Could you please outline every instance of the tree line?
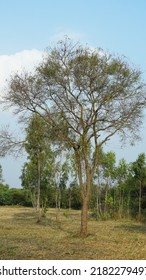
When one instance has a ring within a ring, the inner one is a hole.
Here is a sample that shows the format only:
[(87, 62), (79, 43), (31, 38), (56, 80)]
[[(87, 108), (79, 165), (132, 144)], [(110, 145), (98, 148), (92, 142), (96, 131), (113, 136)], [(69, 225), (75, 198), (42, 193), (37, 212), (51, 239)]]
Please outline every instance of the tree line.
[[(17, 205), (28, 206), (36, 208), (38, 212), (38, 219), (41, 219), (41, 215), (45, 215), (48, 207), (54, 207), (59, 211), (60, 208), (69, 209), (81, 209), (82, 205), (82, 201), (77, 174), (76, 164), (74, 155), (67, 150), (66, 152), (60, 148), (54, 149), (53, 145), (48, 144), (48, 140), (45, 134), (46, 130), (45, 124), (39, 115), (33, 115), (26, 129), (26, 135), (24, 147), (27, 152), (28, 157), (22, 168), (21, 181), (22, 185), (22, 189), (11, 188), (7, 185), (4, 184), (2, 173), (2, 166), (0, 166), (0, 205)], [(90, 215), (96, 219), (123, 218), (135, 218), (140, 220), (145, 219), (146, 209), (146, 157), (144, 153), (139, 154), (137, 159), (129, 164), (122, 158), (117, 165), (116, 160), (116, 154), (111, 151), (105, 153), (102, 148), (99, 149), (98, 162), (92, 182), (90, 199), (89, 204)]]
[[(48, 159), (47, 155), (51, 153), (50, 149), (56, 150), (55, 158), (59, 158), (62, 152), (63, 159), (68, 152), (72, 162), (73, 172), (77, 175), (76, 180), (80, 190), (81, 204), (81, 235), (86, 237), (88, 222), (88, 211), (90, 207), (91, 198), (94, 191), (98, 194), (98, 199), (96, 199), (97, 213), (107, 214), (108, 210), (112, 212), (117, 209), (122, 216), (125, 209), (125, 199), (126, 191), (122, 184), (124, 176), (117, 180), (120, 187), (113, 192), (114, 188), (114, 175), (109, 174), (110, 170), (102, 169), (100, 155), (104, 145), (113, 135), (118, 134), (121, 141), (128, 140), (133, 143), (139, 137), (143, 114), (143, 110), (146, 104), (146, 95), (145, 84), (142, 79), (142, 75), (141, 71), (134, 68), (127, 62), (125, 58), (112, 55), (104, 51), (99, 48), (95, 49), (83, 46), (78, 43), (74, 43), (70, 39), (66, 38), (58, 42), (56, 46), (48, 48), (40, 64), (33, 73), (29, 73), (24, 70), (21, 74), (17, 73), (10, 77), (2, 102), (8, 108), (14, 109), (14, 113), (19, 117), (19, 122), (23, 123), (26, 129), (26, 139), (18, 139), (12, 134), (8, 128), (1, 129), (0, 136), (0, 155), (4, 156), (9, 153), (19, 152), (19, 148), (25, 148), (28, 153), (29, 160), (23, 170), (23, 181), (24, 185), (27, 177), (31, 182), (31, 190), (37, 185), (37, 196), (33, 191), (32, 197), (37, 199), (35, 203), (39, 214), (40, 212), (40, 201), (42, 193), (41, 188), (45, 191), (46, 181), (49, 177), (49, 182), (55, 178), (56, 182), (56, 204), (59, 210), (61, 200), (60, 183), (63, 175), (60, 167), (56, 159), (56, 165), (53, 169), (55, 173), (52, 175), (51, 165), (54, 160), (54, 152)], [(138, 202), (139, 216), (142, 212), (143, 202), (143, 181), (136, 176), (135, 179), (139, 184), (139, 195)], [(38, 120), (37, 127), (40, 121), (40, 130), (43, 128), (42, 134), (35, 128), (32, 134), (30, 130), (32, 123), (38, 116)], [(130, 206), (132, 202), (131, 197), (131, 191), (127, 197), (127, 206), (130, 212)], [(94, 178), (97, 177), (99, 189), (93, 190)], [(101, 188), (106, 180), (105, 188)], [(91, 203), (95, 204), (93, 198)], [(119, 196), (119, 203), (116, 202)], [(43, 205), (46, 203), (44, 198)], [(33, 175), (34, 178), (29, 178)]]

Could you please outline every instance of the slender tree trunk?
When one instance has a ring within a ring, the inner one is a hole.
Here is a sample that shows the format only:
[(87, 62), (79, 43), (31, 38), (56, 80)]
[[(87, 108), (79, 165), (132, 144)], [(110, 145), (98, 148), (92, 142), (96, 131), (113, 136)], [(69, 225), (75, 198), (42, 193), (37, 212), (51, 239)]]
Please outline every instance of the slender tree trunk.
[(98, 220), (99, 210), (99, 196), (98, 185), (96, 188), (96, 220)]
[(47, 198), (45, 198), (43, 202), (42, 200), (42, 217), (46, 217), (47, 207)]
[(98, 219), (98, 216), (101, 215), (102, 215), (101, 205), (100, 200), (100, 183), (99, 172), (98, 174), (98, 185), (96, 187), (96, 219)]
[(61, 196), (60, 189), (57, 189), (56, 192), (56, 220), (59, 221), (60, 221), (60, 212), (61, 200)]
[(89, 203), (89, 199), (86, 195), (83, 200), (82, 208), (81, 213), (81, 232), (80, 232), (82, 237), (86, 237), (87, 236), (87, 232), (88, 216), (88, 211)]
[(70, 193), (69, 198), (69, 210), (71, 210), (71, 202), (72, 198)]
[(38, 218), (37, 222), (40, 222), (41, 217), (40, 208), (40, 182), (41, 178), (40, 171), (40, 160), (38, 155), (38, 179), (37, 194), (37, 208)]
[(84, 195), (82, 191), (82, 201), (81, 218), (81, 229), (80, 233), (82, 237), (86, 237), (87, 235), (88, 216), (89, 203), (90, 197), (91, 183), (91, 179), (87, 171), (86, 176), (87, 179), (86, 184), (84, 184)]
[(113, 195), (113, 212), (115, 216), (115, 200), (116, 202), (115, 194), (115, 190), (114, 188)]
[(130, 216), (130, 191), (128, 194), (128, 200), (127, 205), (128, 209), (127, 213), (128, 211), (128, 219)]
[(122, 190), (121, 199), (121, 217), (123, 217), (124, 211), (124, 190)]
[[(91, 179), (92, 177), (91, 170), (89, 170), (89, 165), (87, 155), (88, 154), (87, 149), (87, 143), (85, 144), (85, 137), (83, 143), (86, 145), (84, 145), (83, 154), (79, 150), (75, 150), (75, 154), (77, 162), (78, 170), (78, 176), (80, 188), (82, 199), (81, 219), (81, 225), (80, 234), (82, 237), (86, 237), (87, 235), (88, 214), (89, 202), (91, 186)], [(82, 160), (82, 155), (84, 158), (83, 162)], [(85, 174), (85, 178), (83, 182), (83, 180)], [(84, 165), (81, 164), (84, 162)]]
[(31, 201), (34, 209), (35, 208), (36, 210), (37, 206), (36, 195), (36, 191), (34, 188), (31, 192)]
[(106, 186), (105, 192), (105, 196), (104, 201), (105, 199), (104, 204), (104, 214), (106, 217), (107, 213), (107, 204), (108, 190), (108, 186)]
[(140, 220), (141, 217), (141, 205), (142, 191), (142, 185), (140, 180), (139, 196), (139, 216), (138, 214)]
[(122, 199), (121, 196), (122, 198), (122, 192), (121, 187), (120, 185), (119, 196), (119, 212), (118, 210), (119, 214), (119, 219), (121, 219), (121, 207), (122, 207), (121, 205), (122, 201), (121, 203)]

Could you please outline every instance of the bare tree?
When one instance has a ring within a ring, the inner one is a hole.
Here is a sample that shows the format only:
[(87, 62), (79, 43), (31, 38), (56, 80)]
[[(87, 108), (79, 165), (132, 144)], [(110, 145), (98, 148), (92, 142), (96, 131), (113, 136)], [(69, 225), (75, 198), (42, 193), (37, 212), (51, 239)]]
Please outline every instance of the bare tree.
[(10, 131), (10, 127), (8, 126), (4, 126), (6, 127), (1, 128), (0, 135), (0, 157), (4, 157), (8, 154), (12, 154), (16, 157), (20, 156), (20, 155), (22, 152), (24, 145), (25, 141), (24, 139), (20, 139), (20, 137), (15, 136), (13, 132)]
[(132, 68), (123, 58), (115, 57), (106, 53), (99, 49), (92, 49), (75, 44), (68, 39), (63, 40), (65, 41), (58, 42), (57, 46), (52, 49), (48, 49), (47, 55), (37, 69), (34, 75), (27, 73), (17, 74), (10, 79), (4, 101), (9, 106), (15, 108), (15, 113), (37, 113), (45, 120), (46, 126), (51, 133), (52, 140), (62, 142), (68, 148), (73, 149), (76, 161), (78, 173), (78, 177), (82, 199), (81, 224), (81, 235), (86, 237), (87, 233), (88, 209), (92, 181), (98, 162), (98, 154), (99, 148), (114, 135), (118, 133), (123, 141), (129, 136), (133, 142), (139, 134), (139, 129), (142, 122), (142, 112), (146, 102), (146, 95), (144, 85), (141, 80), (141, 72)]

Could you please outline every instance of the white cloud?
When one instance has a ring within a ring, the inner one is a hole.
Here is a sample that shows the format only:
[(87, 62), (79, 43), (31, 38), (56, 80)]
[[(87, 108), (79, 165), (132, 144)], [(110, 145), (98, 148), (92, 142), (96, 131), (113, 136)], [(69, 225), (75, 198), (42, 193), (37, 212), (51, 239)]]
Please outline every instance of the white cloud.
[(25, 69), (29, 71), (32, 71), (35, 66), (36, 65), (41, 61), (43, 54), (44, 53), (40, 51), (35, 49), (31, 49), (33, 50), (24, 50), (20, 52), (13, 55), (0, 55), (0, 95), (2, 92), (2, 90), (5, 85), (6, 79), (8, 79), (11, 74), (21, 71), (23, 69)]

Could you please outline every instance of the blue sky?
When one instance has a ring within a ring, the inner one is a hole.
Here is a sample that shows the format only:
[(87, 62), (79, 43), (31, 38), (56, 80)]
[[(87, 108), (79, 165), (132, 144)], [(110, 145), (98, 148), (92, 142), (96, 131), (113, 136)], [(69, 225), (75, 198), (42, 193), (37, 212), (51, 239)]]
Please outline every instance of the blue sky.
[[(0, 0), (0, 91), (4, 84), (4, 80), (10, 75), (11, 71), (15, 71), (20, 70), (23, 66), (31, 70), (33, 65), (40, 61), (42, 53), (46, 47), (67, 35), (76, 41), (79, 41), (93, 47), (100, 47), (112, 53), (126, 56), (129, 62), (143, 71), (143, 77), (146, 81), (146, 0), (140, 0), (76, 0)], [(116, 137), (106, 146), (106, 150), (110, 149), (116, 152), (118, 160), (123, 156), (129, 162), (135, 160), (137, 156), (140, 152), (146, 152), (145, 144), (146, 140), (146, 117), (141, 134), (142, 138), (142, 142), (136, 143), (134, 147), (128, 146), (122, 149)], [(2, 164), (5, 182), (12, 187), (20, 187), (21, 183), (19, 179), (21, 168), (25, 158), (16, 159), (7, 156), (5, 159), (0, 159), (0, 163)], [(10, 122), (14, 131), (17, 126), (12, 117), (11, 111), (3, 113), (0, 107), (0, 126)]]

